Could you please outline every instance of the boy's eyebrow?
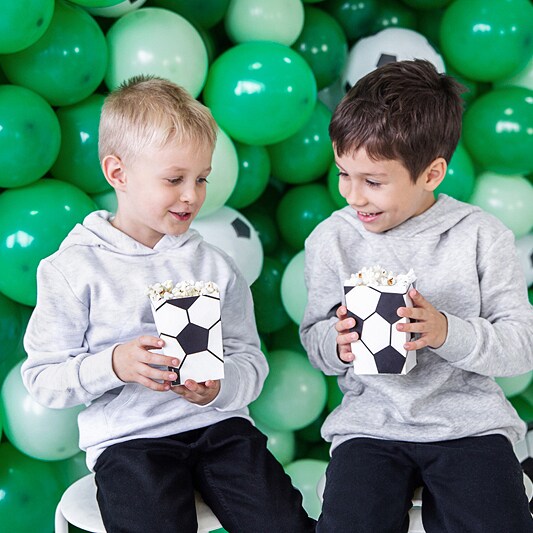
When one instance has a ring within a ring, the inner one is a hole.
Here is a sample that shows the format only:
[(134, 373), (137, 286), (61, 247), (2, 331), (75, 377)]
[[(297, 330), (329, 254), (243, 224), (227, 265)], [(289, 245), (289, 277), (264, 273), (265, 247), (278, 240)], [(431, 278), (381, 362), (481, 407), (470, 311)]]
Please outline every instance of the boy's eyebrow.
[[(171, 166), (167, 168), (166, 167), (165, 171), (180, 172), (185, 172), (191, 170), (185, 167)], [(212, 170), (212, 166), (210, 166), (203, 169), (203, 172), (209, 172)]]
[[(357, 172), (358, 175), (363, 176), (383, 177), (387, 177), (387, 174), (383, 172), (369, 173), (361, 172)], [(335, 162), (336, 165), (341, 171), (346, 172), (344, 168), (336, 161)]]

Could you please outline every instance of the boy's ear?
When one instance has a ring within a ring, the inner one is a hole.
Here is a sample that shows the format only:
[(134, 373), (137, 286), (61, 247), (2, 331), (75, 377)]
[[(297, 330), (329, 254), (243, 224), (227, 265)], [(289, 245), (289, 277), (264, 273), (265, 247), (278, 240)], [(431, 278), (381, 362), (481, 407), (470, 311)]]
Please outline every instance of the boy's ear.
[(443, 180), (445, 176), (447, 169), (447, 164), (445, 159), (441, 157), (438, 157), (427, 167), (423, 174), (423, 183), (426, 190), (430, 191), (434, 191), (440, 184)]
[(113, 155), (109, 155), (104, 158), (101, 165), (105, 177), (109, 184), (116, 190), (124, 190), (126, 185), (126, 175), (124, 165), (120, 158)]

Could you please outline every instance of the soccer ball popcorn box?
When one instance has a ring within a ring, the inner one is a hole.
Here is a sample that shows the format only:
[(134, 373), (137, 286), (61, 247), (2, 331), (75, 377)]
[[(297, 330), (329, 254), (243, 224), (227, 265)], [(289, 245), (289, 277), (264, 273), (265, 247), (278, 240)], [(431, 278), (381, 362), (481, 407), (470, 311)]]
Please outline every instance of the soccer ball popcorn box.
[(379, 374), (406, 374), (417, 364), (416, 351), (407, 351), (403, 345), (411, 339), (411, 333), (398, 331), (396, 325), (409, 322), (408, 318), (397, 316), (398, 307), (412, 307), (412, 302), (408, 294), (415, 281), (414, 273), (410, 270), (407, 274), (396, 276), (378, 266), (364, 269), (345, 281), (344, 288), (345, 303), (349, 316), (355, 318), (356, 326), (350, 330), (358, 333), (359, 339), (350, 345), (355, 358), (353, 364), (355, 373), (360, 375)]
[(178, 358), (180, 362), (178, 368), (168, 367), (179, 376), (171, 385), (182, 385), (188, 378), (200, 383), (209, 380), (216, 380), (224, 378), (224, 363), (220, 305), (220, 296), (215, 284), (208, 282), (183, 282), (174, 287), (171, 281), (158, 283), (149, 288), (149, 293), (154, 320), (159, 336), (166, 342), (161, 351), (164, 355)]

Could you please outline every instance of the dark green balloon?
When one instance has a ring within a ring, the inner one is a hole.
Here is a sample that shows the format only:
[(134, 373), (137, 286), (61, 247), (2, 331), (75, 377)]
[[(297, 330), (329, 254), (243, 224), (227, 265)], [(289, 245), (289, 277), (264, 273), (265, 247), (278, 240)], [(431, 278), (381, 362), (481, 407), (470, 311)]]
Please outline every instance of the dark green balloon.
[[(440, 50), (440, 28), (445, 9), (441, 8), (442, 9), (426, 10), (422, 10), (417, 13), (417, 31), (425, 36), (429, 42), (436, 50)], [(448, 69), (447, 72), (449, 75)]]
[(479, 96), (480, 90), (480, 83), (469, 79), (463, 76), (457, 72), (452, 68), (448, 68), (446, 74), (453, 77), (466, 88), (466, 91), (462, 93), (462, 97), (465, 102), (468, 105), (474, 101)]
[(346, 36), (349, 41), (354, 41), (362, 37), (372, 33), (372, 26), (378, 12), (379, 0), (329, 0), (324, 3), (323, 8), (330, 12), (339, 23), (343, 29)]
[(509, 401), (517, 412), (519, 416), (524, 422), (528, 423), (533, 421), (533, 405), (528, 401), (521, 395), (517, 395), (508, 399)]
[(303, 249), (305, 240), (317, 225), (328, 217), (336, 208), (336, 207), (328, 191), (324, 185), (318, 184), (307, 184), (294, 187), (287, 192), (283, 197), (277, 209), (276, 218), (282, 237), (292, 246), (298, 250)]
[(0, 361), (16, 350), (21, 340), (23, 332), (23, 320), (21, 310), (22, 306), (0, 293)]
[(276, 248), (272, 254), (271, 253), (271, 257), (277, 260), (282, 263), (285, 268), (294, 256), (299, 252), (282, 239), (280, 239), (278, 244)]
[(71, 106), (63, 107), (57, 110), (57, 115), (61, 129), (61, 147), (56, 161), (51, 170), (51, 174), (56, 178), (73, 184), (88, 194), (94, 194), (106, 191), (111, 189), (102, 172), (98, 156), (98, 130), (101, 110), (104, 100), (104, 96), (99, 94), (93, 94), (86, 99)]
[(443, 181), (436, 189), (435, 194), (443, 193), (453, 197), (461, 201), (467, 202), (471, 196), (475, 185), (475, 174), (473, 164), (469, 155), (461, 143), (457, 147), (449, 164), (446, 175)]
[(177, 13), (181, 15), (194, 25), (199, 26), (205, 29), (211, 28), (223, 19), (228, 7), (230, 0), (172, 0), (151, 0), (150, 5), (161, 7)]
[(314, 74), (319, 90), (332, 84), (341, 75), (347, 55), (348, 49), (346, 36), (342, 28), (335, 18), (321, 9), (310, 7), (305, 7), (304, 27), (292, 48), (301, 54), (310, 66)]
[(333, 151), (328, 131), (328, 127), (331, 119), (331, 112), (322, 102), (318, 101), (310, 118), (297, 133), (279, 143), (268, 146), (268, 150), (272, 166), (272, 175), (285, 183), (298, 184), (314, 181), (324, 175), (328, 170), (333, 159)]
[(226, 205), (238, 209), (248, 206), (257, 200), (265, 190), (268, 184), (271, 166), (269, 156), (267, 150), (264, 146), (256, 146), (246, 145), (238, 142), (234, 142), (237, 153), (239, 164), (238, 176), (236, 185), (230, 197), (226, 202)]
[(315, 420), (308, 425), (301, 429), (297, 430), (295, 434), (296, 438), (310, 443), (317, 443), (322, 442), (322, 438), (320, 432), (322, 426), (324, 422), (327, 415), (327, 411), (323, 411)]
[(272, 215), (261, 209), (255, 206), (251, 206), (240, 211), (247, 218), (257, 232), (265, 254), (271, 254), (277, 247), (279, 240), (279, 233)]
[(34, 92), (26, 88), (13, 85), (0, 85), (0, 187), (8, 188), (26, 185), (39, 179), (48, 171), (54, 162), (59, 152), (61, 139), (61, 131), (57, 116), (47, 101)]
[(269, 350), (282, 350), (286, 349), (306, 354), (305, 350), (301, 343), (299, 333), (298, 325), (291, 321), (291, 322), (281, 329), (276, 331), (271, 334), (269, 342)]
[(373, 26), (373, 33), (376, 33), (382, 30), (390, 28), (403, 28), (417, 31), (417, 23), (416, 14), (404, 4), (397, 0), (380, 0), (377, 16), (375, 18)]
[(327, 408), (329, 412), (333, 411), (337, 406), (341, 404), (344, 395), (343, 394), (338, 385), (337, 376), (326, 376), (328, 387), (328, 393)]
[(80, 7), (58, 1), (51, 21), (46, 32), (37, 42), (22, 51), (0, 57), (3, 70), (11, 83), (24, 86), (35, 91), (46, 99), (53, 106), (69, 105), (80, 101), (89, 96), (102, 83), (107, 65), (107, 46), (104, 34), (94, 19)]
[(334, 202), (338, 208), (342, 208), (348, 206), (346, 199), (340, 194), (339, 189), (339, 171), (335, 163), (331, 164), (328, 174), (327, 179), (328, 190)]
[(484, 168), (500, 174), (527, 174), (533, 170), (533, 91), (522, 87), (506, 87), (491, 91), (483, 95), (473, 102), (465, 114), (463, 122), (463, 140), (468, 151), (477, 162)]
[(533, 288), (529, 288), (531, 289), (528, 289), (528, 297), (529, 301), (533, 306)]
[(533, 24), (533, 9), (529, 0), (456, 0), (447, 8), (443, 17), (440, 32), (440, 39), (443, 53), (446, 61), (459, 72), (470, 79), (481, 81), (493, 81), (511, 76), (525, 67), (531, 57), (533, 50), (532, 30)]
[(39, 262), (56, 251), (68, 232), (88, 214), (96, 208), (95, 204), (84, 192), (70, 184), (55, 180), (45, 179), (24, 187), (4, 191), (0, 196), (0, 272), (0, 291), (15, 301), (28, 305), (36, 305), (36, 272)]
[(427, 10), (435, 9), (444, 7), (448, 5), (452, 0), (401, 0), (407, 5), (416, 9)]

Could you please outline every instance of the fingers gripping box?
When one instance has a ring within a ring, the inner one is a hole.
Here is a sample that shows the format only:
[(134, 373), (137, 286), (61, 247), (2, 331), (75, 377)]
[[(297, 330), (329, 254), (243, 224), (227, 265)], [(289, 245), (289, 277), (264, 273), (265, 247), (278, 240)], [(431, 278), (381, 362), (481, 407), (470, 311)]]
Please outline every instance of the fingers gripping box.
[(411, 269), (407, 274), (395, 276), (392, 272), (384, 270), (379, 266), (365, 268), (344, 282), (345, 304), (348, 310), (348, 316), (355, 318), (356, 324), (352, 330), (358, 333), (360, 339), (350, 345), (355, 358), (353, 365), (356, 374), (407, 374), (416, 364), (416, 351), (407, 351), (403, 345), (411, 339), (411, 334), (396, 330), (396, 324), (411, 322), (408, 318), (402, 318), (397, 315), (397, 308), (402, 307), (413, 307), (408, 293), (416, 279)]
[(219, 291), (213, 282), (182, 282), (174, 287), (170, 280), (163, 283), (157, 283), (148, 289), (156, 327), (161, 338), (166, 342), (162, 350), (163, 354), (178, 358), (181, 364), (176, 368), (169, 366), (169, 370), (176, 371), (178, 378), (171, 384), (179, 385), (190, 379), (199, 382), (222, 379), (224, 375), (224, 364)]

